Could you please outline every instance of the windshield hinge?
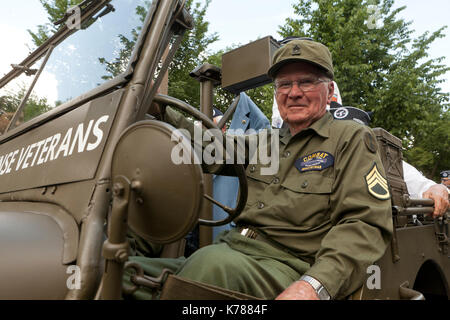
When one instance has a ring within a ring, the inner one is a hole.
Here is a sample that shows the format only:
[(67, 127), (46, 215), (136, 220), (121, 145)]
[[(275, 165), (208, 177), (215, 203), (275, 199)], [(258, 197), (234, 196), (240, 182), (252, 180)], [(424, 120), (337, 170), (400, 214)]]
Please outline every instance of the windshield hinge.
[(38, 70), (39, 69), (34, 69), (24, 66), (17, 64), (11, 64), (11, 67), (16, 70), (22, 70), (27, 76), (31, 76), (36, 74)]

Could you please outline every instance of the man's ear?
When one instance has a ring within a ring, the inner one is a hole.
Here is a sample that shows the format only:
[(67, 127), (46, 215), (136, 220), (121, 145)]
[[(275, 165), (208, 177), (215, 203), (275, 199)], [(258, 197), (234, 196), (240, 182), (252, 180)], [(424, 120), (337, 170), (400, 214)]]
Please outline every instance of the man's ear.
[(332, 100), (332, 98), (334, 94), (334, 81), (331, 80), (328, 84), (328, 92), (327, 101), (327, 105), (330, 105)]

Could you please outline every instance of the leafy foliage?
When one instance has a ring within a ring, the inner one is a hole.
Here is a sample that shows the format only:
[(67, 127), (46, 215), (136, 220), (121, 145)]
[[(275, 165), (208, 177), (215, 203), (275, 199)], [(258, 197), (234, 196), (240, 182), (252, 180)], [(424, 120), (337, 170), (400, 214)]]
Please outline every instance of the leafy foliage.
[[(26, 122), (38, 116), (39, 115), (51, 110), (51, 106), (48, 103), (47, 98), (39, 97), (33, 94), (31, 94), (27, 101), (23, 110), (23, 114), (20, 121)], [(29, 87), (23, 84), (17, 91), (13, 92), (7, 92), (2, 96), (0, 96), (0, 107), (1, 111), (11, 115), (15, 113), (26, 93)]]
[[(131, 29), (132, 38), (131, 40), (122, 34), (118, 35), (120, 43), (123, 45), (119, 52), (119, 56), (113, 61), (108, 61), (102, 57), (99, 58), (99, 62), (104, 65), (107, 73), (107, 75), (102, 76), (102, 79), (107, 80), (111, 79), (126, 71), (128, 63), (142, 27), (140, 26), (135, 29)], [(144, 20), (148, 10), (141, 6), (136, 7), (136, 14), (140, 17), (141, 23)], [(149, 3), (147, 0), (147, 7)]]
[(218, 34), (208, 34), (209, 22), (205, 21), (205, 14), (211, 0), (207, 0), (202, 7), (200, 2), (193, 3), (193, 0), (187, 0), (187, 6), (192, 8), (190, 11), (194, 19), (194, 28), (185, 35), (180, 47), (171, 63), (169, 71), (169, 95), (173, 96), (186, 102), (194, 106), (199, 106), (200, 102), (200, 86), (199, 82), (190, 77), (189, 73), (197, 67), (207, 61), (208, 53), (208, 46), (218, 40)]
[[(183, 39), (179, 49), (169, 67), (169, 94), (194, 106), (199, 106), (200, 102), (200, 83), (189, 76), (189, 73), (197, 67), (205, 62), (207, 57), (207, 47), (212, 43), (218, 40), (217, 34), (208, 34), (208, 27), (209, 23), (204, 20), (205, 14), (211, 0), (205, 2), (203, 6), (199, 2), (193, 3), (193, 0), (188, 0), (186, 4), (189, 7), (194, 6), (191, 12), (194, 19), (194, 28), (186, 33)], [(122, 45), (118, 58), (113, 61), (108, 61), (102, 57), (98, 59), (105, 67), (108, 74), (102, 78), (109, 79), (125, 71), (128, 60), (136, 43), (141, 27), (132, 30), (132, 40), (123, 35), (119, 35), (120, 41)], [(143, 21), (147, 13), (146, 7), (138, 6), (136, 9), (136, 13), (140, 18)], [(147, 2), (147, 8), (150, 2)]]

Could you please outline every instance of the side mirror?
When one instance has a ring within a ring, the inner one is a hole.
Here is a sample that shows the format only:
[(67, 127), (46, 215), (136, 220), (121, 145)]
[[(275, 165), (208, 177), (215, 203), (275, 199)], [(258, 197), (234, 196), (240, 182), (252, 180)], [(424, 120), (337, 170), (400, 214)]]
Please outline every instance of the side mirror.
[(128, 223), (131, 229), (144, 239), (153, 243), (165, 244), (174, 242), (184, 237), (196, 225), (203, 198), (203, 177), (201, 168), (194, 152), (190, 152), (191, 164), (176, 165), (171, 158), (172, 150), (179, 144), (186, 144), (184, 150), (189, 150), (193, 148), (186, 139), (172, 141), (172, 135), (175, 129), (167, 123), (150, 120), (135, 123), (121, 135), (115, 149), (112, 160), (112, 177), (114, 185), (119, 178), (128, 180), (130, 185), (130, 193), (128, 203)]

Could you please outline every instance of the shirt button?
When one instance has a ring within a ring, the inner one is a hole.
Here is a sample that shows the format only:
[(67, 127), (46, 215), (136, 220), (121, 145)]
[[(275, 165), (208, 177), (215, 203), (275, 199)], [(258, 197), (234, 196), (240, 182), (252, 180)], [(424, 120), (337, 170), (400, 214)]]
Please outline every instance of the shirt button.
[(258, 204), (258, 208), (261, 209), (263, 209), (265, 207), (264, 203), (260, 202)]
[(242, 124), (246, 125), (244, 124), (246, 124), (246, 120), (242, 120)]
[(286, 158), (290, 156), (291, 155), (290, 151), (285, 151), (287, 152), (284, 152), (283, 156)]
[(277, 177), (276, 177), (271, 181), (275, 184), (279, 184), (280, 183), (280, 179)]
[(302, 188), (306, 188), (308, 185), (308, 181), (307, 180), (303, 182), (301, 186)]

